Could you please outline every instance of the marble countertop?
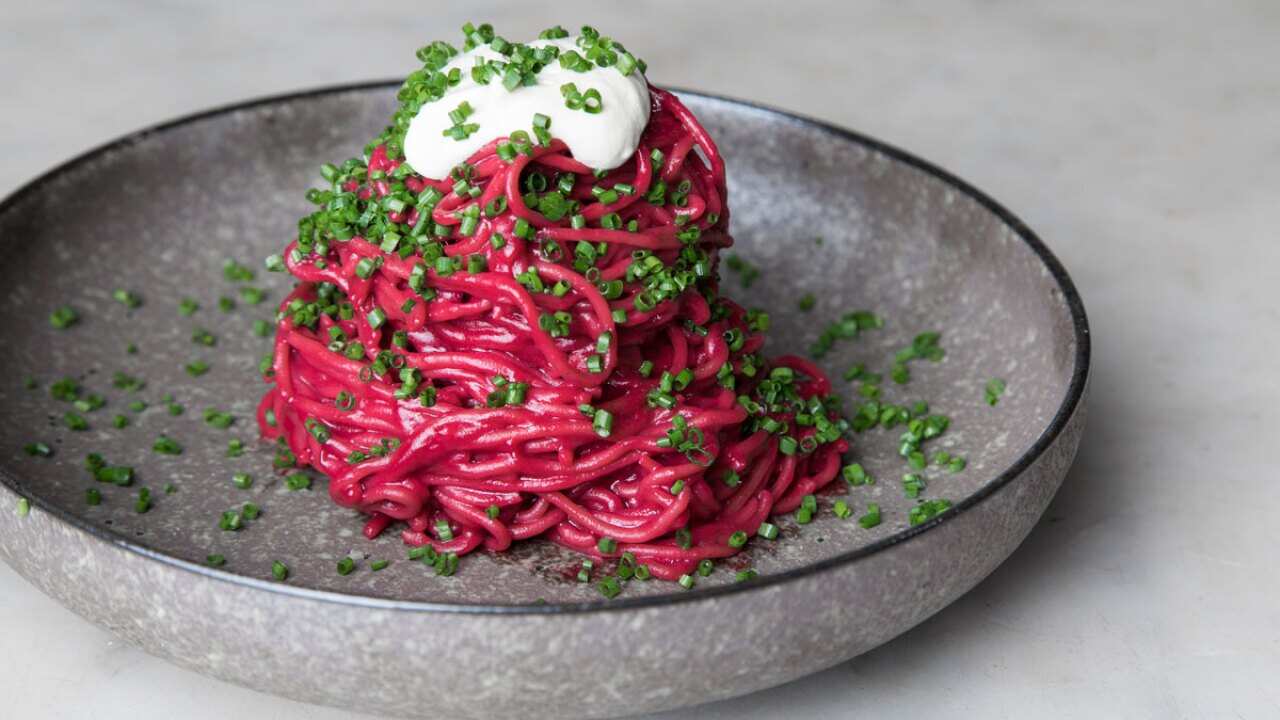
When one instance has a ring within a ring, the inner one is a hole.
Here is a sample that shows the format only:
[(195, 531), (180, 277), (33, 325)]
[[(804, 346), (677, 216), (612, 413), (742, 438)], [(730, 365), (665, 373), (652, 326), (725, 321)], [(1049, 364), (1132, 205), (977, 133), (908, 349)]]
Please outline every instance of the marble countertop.
[[(277, 2), (249, 11), (241, 3), (1, 1), (0, 66), (7, 69), (0, 132), (0, 194), (89, 146), (172, 116), (244, 98), (318, 85), (403, 75), (423, 40), (453, 35), (465, 19), (491, 19), (511, 38), (527, 37), (547, 24), (588, 22), (620, 34), (649, 60), (654, 80), (756, 100), (854, 127), (931, 159), (990, 192), (1035, 228), (1071, 270), (1090, 312), (1096, 344), (1091, 413), (1079, 459), (1044, 521), (1010, 560), (969, 595), (903, 637), (854, 661), (780, 688), (664, 718), (845, 718), (934, 714), (970, 718), (1274, 718), (1280, 712), (1280, 575), (1274, 572), (1276, 472), (1269, 459), (1280, 418), (1280, 304), (1275, 300), (1280, 271), (1280, 8), (1274, 2), (856, 2), (836, 11), (826, 1), (719, 5), (708, 3), (556, 3), (557, 16), (545, 17), (530, 4), (467, 3), (466, 9), (362, 5)], [(18, 718), (252, 718), (336, 720), (363, 716), (276, 699), (189, 673), (133, 649), (69, 613), (0, 564), (0, 685), (7, 716)]]

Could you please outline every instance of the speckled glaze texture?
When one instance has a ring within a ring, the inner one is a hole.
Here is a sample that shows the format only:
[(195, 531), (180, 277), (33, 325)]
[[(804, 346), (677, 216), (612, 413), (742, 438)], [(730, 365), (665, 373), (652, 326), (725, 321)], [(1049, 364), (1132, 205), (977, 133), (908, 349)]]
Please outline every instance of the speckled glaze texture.
[[(894, 352), (924, 330), (943, 330), (944, 361), (915, 363), (909, 385), (883, 384), (892, 402), (926, 399), (953, 424), (933, 446), (968, 458), (964, 473), (929, 470), (926, 497), (951, 499), (955, 508), (931, 522), (909, 529), (896, 430), (858, 434), (853, 454), (880, 482), (839, 495), (860, 515), (871, 502), (882, 505), (885, 523), (871, 530), (833, 516), (826, 494), (816, 521), (803, 527), (784, 516), (778, 542), (755, 541), (689, 592), (673, 584), (633, 582), (611, 603), (572, 579), (578, 560), (546, 542), (526, 542), (507, 554), (469, 556), (451, 579), (407, 560), (395, 532), (367, 542), (358, 515), (332, 505), (319, 477), (310, 491), (288, 491), (271, 468), (271, 448), (257, 444), (251, 412), (263, 389), (255, 368), (270, 342), (250, 332), (254, 319), (268, 319), (287, 286), (285, 276), (258, 278), (269, 299), (255, 307), (220, 272), (227, 257), (256, 266), (290, 237), (320, 163), (354, 155), (390, 114), (392, 89), (373, 85), (297, 95), (210, 113), (139, 134), (53, 171), (0, 205), (0, 323), (7, 349), (0, 360), (0, 557), (75, 612), (184, 667), (283, 696), (404, 717), (602, 717), (639, 713), (724, 698), (776, 685), (858, 655), (919, 623), (973, 587), (1014, 550), (1044, 511), (1074, 457), (1083, 424), (1090, 340), (1081, 302), (1057, 261), (1019, 221), (967, 185), (901, 152), (833, 127), (732, 101), (685, 93), (727, 157), (737, 254), (769, 270), (748, 289), (727, 272), (722, 291), (774, 315), (768, 352), (803, 352), (826, 324), (848, 309), (869, 308), (886, 317), (886, 327), (840, 345), (822, 363), (835, 376), (855, 361), (885, 371)], [(107, 398), (107, 407), (88, 414), (91, 430), (71, 433), (59, 421), (67, 406), (49, 398), (49, 383), (68, 374)], [(131, 489), (100, 485), (102, 505), (86, 505), (88, 451), (138, 469)], [(234, 534), (218, 529), (218, 514), (251, 501), (263, 507), (262, 516)], [(65, 332), (48, 328), (48, 311), (64, 303), (78, 308), (84, 320)], [(983, 402), (983, 386), (990, 377), (1004, 378), (1010, 390), (994, 409)], [(237, 421), (222, 431), (201, 421), (205, 407), (229, 410)], [(162, 433), (185, 446), (181, 456), (156, 456), (149, 446)], [(109, 299), (117, 286), (140, 292), (145, 304), (132, 311)], [(119, 370), (147, 380), (141, 391), (116, 390), (110, 379)], [(36, 439), (55, 447), (53, 458), (28, 458), (21, 447)], [(133, 500), (144, 485), (156, 501), (147, 514), (134, 513)], [(333, 564), (350, 553), (359, 559), (357, 573), (339, 577)], [(213, 367), (197, 382), (182, 367), (197, 358)], [(733, 572), (749, 566), (762, 574), (754, 583), (734, 584)], [(212, 349), (191, 342), (198, 327), (218, 336)], [(288, 582), (271, 580), (272, 560), (290, 565)], [(176, 312), (183, 296), (202, 305), (191, 318)], [(249, 491), (231, 485), (234, 471), (256, 477)], [(817, 307), (801, 313), (795, 299), (811, 290)], [(246, 441), (244, 456), (227, 458), (230, 438)], [(164, 392), (186, 407), (182, 416), (166, 412)], [(211, 552), (228, 558), (221, 570), (203, 567)], [(33, 504), (25, 518), (14, 512), (20, 495)], [(130, 416), (129, 428), (111, 428), (116, 412)], [(218, 311), (221, 296), (237, 300), (234, 312)], [(393, 562), (376, 574), (367, 565), (379, 557)], [(149, 403), (141, 413), (125, 409), (134, 398)], [(853, 406), (855, 386), (836, 382)]]

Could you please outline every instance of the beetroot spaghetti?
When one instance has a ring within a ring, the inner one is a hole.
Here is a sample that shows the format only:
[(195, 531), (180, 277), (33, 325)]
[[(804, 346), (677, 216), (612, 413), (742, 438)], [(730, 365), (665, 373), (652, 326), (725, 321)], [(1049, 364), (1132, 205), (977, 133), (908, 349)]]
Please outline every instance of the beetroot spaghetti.
[[(676, 96), (648, 85), (648, 119), (628, 160), (604, 172), (582, 163), (544, 114), (529, 118), (529, 130), (493, 136), (445, 177), (425, 177), (405, 162), (404, 141), (409, 123), (425, 105), (448, 102), (458, 50), (436, 42), (418, 53), (425, 65), (405, 82), (392, 124), (355, 159), (322, 168), (327, 187), (308, 193), (318, 210), (300, 221), (298, 235), (274, 261), (298, 280), (281, 307), (258, 420), (264, 437), (281, 442), (281, 465), (311, 466), (328, 477), (332, 501), (368, 514), (364, 532), (371, 538), (392, 527), (449, 573), (460, 556), (480, 548), (499, 553), (518, 541), (542, 537), (595, 559), (619, 559), (631, 574), (675, 580), (692, 574), (701, 562), (732, 556), (754, 535), (776, 533), (769, 516), (791, 511), (837, 476), (847, 444), (827, 378), (812, 363), (791, 355), (766, 361), (760, 354), (769, 319), (718, 294), (718, 253), (732, 244), (723, 160), (712, 138)], [(529, 87), (547, 66), (564, 66), (568, 52), (506, 42), (486, 26), (467, 26), (465, 49), (496, 48), (498, 60), (477, 60), (471, 77)], [(574, 56), (594, 69), (641, 64), (620, 44), (584, 27)], [(463, 102), (454, 118), (455, 135), (485, 134)], [(556, 28), (543, 38), (567, 37)]]

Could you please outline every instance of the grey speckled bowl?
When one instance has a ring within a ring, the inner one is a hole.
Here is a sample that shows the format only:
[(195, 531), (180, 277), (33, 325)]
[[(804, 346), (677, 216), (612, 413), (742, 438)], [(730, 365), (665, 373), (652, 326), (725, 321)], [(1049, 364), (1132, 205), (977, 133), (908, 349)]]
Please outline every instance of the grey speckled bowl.
[[(969, 458), (964, 473), (929, 471), (926, 497), (951, 499), (954, 508), (926, 524), (908, 527), (896, 430), (857, 435), (855, 455), (880, 482), (843, 495), (859, 515), (875, 501), (886, 521), (871, 531), (832, 515), (830, 495), (811, 525), (783, 518), (778, 542), (759, 541), (687, 592), (672, 584), (633, 582), (611, 603), (572, 579), (578, 561), (548, 543), (530, 542), (503, 556), (469, 556), (455, 578), (440, 578), (405, 557), (395, 533), (366, 542), (357, 515), (331, 505), (322, 486), (290, 493), (270, 470), (271, 450), (254, 442), (252, 411), (262, 389), (254, 368), (269, 342), (250, 331), (287, 289), (284, 276), (258, 278), (270, 298), (255, 307), (219, 271), (226, 257), (253, 264), (285, 244), (321, 162), (349, 157), (391, 112), (392, 87), (382, 84), (316, 91), (213, 111), (130, 136), (53, 170), (0, 204), (0, 326), (5, 334), (0, 362), (0, 556), (47, 594), (158, 656), (219, 678), (292, 698), (408, 717), (599, 717), (678, 707), (770, 687), (851, 658), (907, 630), (973, 587), (1014, 550), (1046, 508), (1075, 454), (1084, 418), (1089, 339), (1083, 307), (1063, 268), (1022, 223), (967, 184), (905, 153), (841, 129), (734, 101), (684, 93), (728, 157), (736, 252), (769, 270), (749, 290), (727, 277), (724, 290), (775, 315), (769, 351), (804, 350), (825, 324), (850, 308), (873, 308), (888, 320), (884, 328), (840, 345), (823, 363), (836, 375), (855, 361), (884, 371), (893, 352), (921, 330), (941, 329), (947, 354), (942, 363), (915, 363), (910, 384), (883, 386), (890, 400), (927, 400), (952, 418), (951, 430), (932, 445)], [(83, 432), (66, 431), (48, 386), (68, 374), (108, 400)], [(138, 470), (134, 488), (102, 486), (103, 503), (89, 507), (83, 457), (91, 450)], [(251, 500), (263, 515), (236, 534), (218, 530), (218, 513)], [(66, 332), (49, 328), (48, 312), (68, 302), (84, 319)], [(227, 431), (207, 427), (201, 412), (213, 406), (232, 411), (237, 422)], [(984, 382), (998, 376), (1008, 381), (1009, 392), (994, 409), (983, 402)], [(178, 457), (155, 455), (149, 447), (163, 433), (186, 446)], [(117, 286), (140, 292), (145, 303), (132, 311), (110, 299)], [(141, 376), (148, 385), (136, 393), (112, 387), (116, 371)], [(353, 552), (361, 558), (358, 572), (342, 578), (333, 570), (336, 559)], [(150, 487), (155, 505), (146, 515), (132, 510), (138, 486)], [(28, 457), (21, 448), (36, 439), (56, 449), (53, 458)], [(211, 372), (194, 382), (182, 367), (196, 358), (211, 362)], [(251, 490), (236, 489), (229, 477), (240, 470), (256, 476)], [(795, 300), (806, 290), (818, 294), (817, 307), (802, 314)], [(181, 297), (197, 299), (202, 308), (190, 318), (177, 313)], [(734, 584), (734, 571), (749, 566), (761, 572), (755, 582)], [(212, 349), (191, 342), (196, 327), (219, 337)], [(271, 580), (273, 559), (292, 568), (287, 583)], [(171, 416), (160, 398), (171, 392), (187, 412)], [(247, 442), (243, 457), (226, 457), (230, 437)], [(211, 552), (228, 558), (220, 570), (203, 566)], [(219, 312), (219, 296), (235, 298), (235, 311)], [(385, 571), (368, 570), (376, 558), (394, 559)], [(127, 429), (112, 428), (115, 413), (130, 417)], [(30, 499), (30, 515), (15, 513), (20, 497)], [(134, 398), (149, 403), (141, 413), (126, 408)], [(852, 402), (853, 385), (836, 383)]]

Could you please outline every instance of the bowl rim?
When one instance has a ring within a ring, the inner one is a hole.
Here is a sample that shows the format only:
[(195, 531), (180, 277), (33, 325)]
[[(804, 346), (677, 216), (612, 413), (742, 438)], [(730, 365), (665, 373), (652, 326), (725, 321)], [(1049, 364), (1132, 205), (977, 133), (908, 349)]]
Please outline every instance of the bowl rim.
[[(1065, 396), (1048, 425), (1025, 452), (988, 483), (947, 510), (919, 525), (907, 528), (867, 545), (824, 559), (745, 582), (650, 596), (566, 603), (526, 604), (462, 603), (399, 600), (328, 591), (258, 579), (184, 560), (140, 545), (98, 527), (58, 505), (31, 496), (31, 505), (93, 538), (130, 553), (206, 578), (300, 599), (342, 604), (362, 608), (412, 612), (505, 615), (570, 615), (662, 607), (760, 591), (837, 568), (914, 539), (971, 510), (1015, 480), (1056, 442), (1084, 398), (1091, 364), (1091, 335), (1083, 301), (1065, 268), (1048, 247), (1022, 220), (981, 190), (940, 167), (888, 143), (829, 122), (752, 101), (670, 86), (677, 95), (712, 101), (791, 123), (816, 128), (838, 139), (852, 142), (923, 172), (978, 203), (1011, 229), (1048, 269), (1070, 313), (1075, 344), (1074, 365)], [(190, 113), (131, 132), (73, 156), (23, 184), (0, 201), (0, 216), (62, 175), (109, 153), (125, 150), (156, 135), (202, 121), (272, 105), (284, 105), (323, 96), (394, 89), (402, 83), (397, 79), (334, 84), (257, 97)], [(21, 497), (21, 483), (8, 472), (0, 469), (0, 484)]]

